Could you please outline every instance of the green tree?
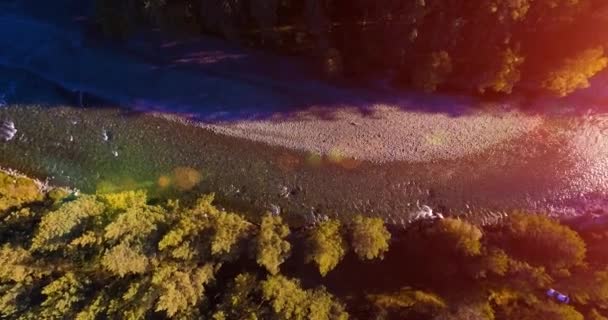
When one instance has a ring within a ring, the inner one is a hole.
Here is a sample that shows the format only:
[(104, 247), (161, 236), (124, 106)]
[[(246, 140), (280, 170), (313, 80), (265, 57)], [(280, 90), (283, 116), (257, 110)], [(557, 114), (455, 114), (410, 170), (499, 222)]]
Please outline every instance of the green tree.
[(291, 244), (286, 240), (285, 240), (290, 233), (289, 227), (285, 224), (283, 222), (281, 217), (267, 213), (262, 219), (260, 229), (255, 241), (256, 260), (259, 265), (264, 267), (272, 274), (278, 274), (280, 265), (289, 257), (291, 251)]
[(389, 232), (386, 228), (382, 219), (376, 218), (365, 217), (361, 215), (356, 215), (349, 226), (351, 235), (351, 245), (354, 251), (360, 259), (371, 260), (379, 257), (382, 258), (385, 252), (387, 252), (389, 248), (389, 243), (391, 236)]
[(347, 251), (347, 245), (342, 234), (341, 223), (336, 220), (329, 220), (321, 223), (313, 229), (311, 231), (307, 240), (310, 252), (307, 257), (308, 262), (313, 262), (318, 266), (320, 274), (324, 276), (330, 271), (334, 269), (343, 258)]

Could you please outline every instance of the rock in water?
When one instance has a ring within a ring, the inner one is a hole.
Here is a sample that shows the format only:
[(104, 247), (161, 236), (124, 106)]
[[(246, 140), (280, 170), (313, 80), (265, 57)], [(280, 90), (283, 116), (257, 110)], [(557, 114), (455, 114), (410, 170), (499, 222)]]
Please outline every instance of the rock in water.
[(104, 142), (107, 142), (112, 139), (112, 135), (110, 131), (109, 131), (104, 128), (103, 130), (102, 128), (102, 138)]
[(12, 121), (2, 121), (0, 124), (0, 139), (6, 141), (4, 142), (12, 140), (15, 136), (17, 131)]

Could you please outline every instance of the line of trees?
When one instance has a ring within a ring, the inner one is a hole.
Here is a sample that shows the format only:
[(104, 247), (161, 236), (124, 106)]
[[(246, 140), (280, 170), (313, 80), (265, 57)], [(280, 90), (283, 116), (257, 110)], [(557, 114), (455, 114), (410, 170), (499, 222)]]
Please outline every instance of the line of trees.
[[(217, 208), (212, 195), (205, 195), (187, 204), (177, 200), (150, 200), (144, 191), (76, 196), (58, 188), (43, 192), (31, 181), (0, 173), (0, 203), (11, 203), (0, 209), (0, 319), (256, 319), (433, 319), (437, 320), (494, 319), (553, 319), (560, 320), (605, 319), (608, 312), (608, 257), (602, 249), (608, 236), (606, 231), (596, 230), (583, 236), (570, 228), (546, 217), (527, 213), (513, 213), (503, 224), (483, 229), (461, 220), (449, 218), (432, 222), (423, 222), (393, 236), (380, 219), (354, 215), (350, 221), (326, 220), (314, 226), (295, 228), (276, 215), (266, 214), (252, 218)], [(569, 295), (572, 304), (561, 304), (544, 294), (549, 287)], [(29, 196), (18, 196), (17, 189)]]
[(170, 32), (210, 33), (251, 45), (277, 49), (285, 52), (312, 55), (322, 59), (324, 72), (331, 76), (365, 77), (389, 70), (397, 83), (428, 91), (454, 88), (471, 92), (508, 94), (518, 87), (533, 91), (546, 91), (562, 97), (588, 85), (588, 80), (608, 65), (605, 52), (607, 36), (603, 29), (608, 21), (608, 7), (603, 0), (485, 0), (462, 1), (442, 0), (273, 0), (262, 1), (241, 0), (97, 0), (98, 20), (106, 33), (115, 36), (124, 36), (129, 29), (142, 22), (153, 23)]

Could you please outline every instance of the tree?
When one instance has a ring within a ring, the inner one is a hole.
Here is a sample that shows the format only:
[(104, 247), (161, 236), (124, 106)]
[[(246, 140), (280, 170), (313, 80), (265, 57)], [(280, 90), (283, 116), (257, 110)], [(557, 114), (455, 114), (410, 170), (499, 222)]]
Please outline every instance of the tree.
[(106, 207), (93, 196), (82, 196), (75, 200), (64, 204), (58, 210), (50, 212), (43, 216), (36, 233), (32, 241), (31, 249), (41, 251), (55, 251), (61, 248), (67, 239), (73, 238), (73, 235), (81, 234), (85, 228), (85, 224), (91, 219), (104, 214)]
[(42, 293), (47, 297), (45, 299), (41, 304), (42, 309), (39, 313), (42, 319), (57, 319), (72, 318), (76, 311), (75, 309), (76, 304), (84, 300), (83, 292), (89, 283), (89, 280), (85, 278), (81, 278), (72, 272), (68, 272), (61, 277), (51, 282), (42, 289)]
[(588, 268), (582, 268), (575, 271), (571, 278), (561, 281), (561, 283), (568, 291), (573, 301), (582, 305), (589, 305), (604, 309), (608, 308), (608, 269), (600, 270), (591, 270)]
[(586, 318), (584, 319), (593, 320), (608, 320), (608, 318), (599, 313), (596, 309), (592, 309), (588, 314)]
[(347, 251), (347, 245), (343, 237), (341, 229), (341, 223), (336, 220), (330, 220), (322, 222), (311, 231), (307, 239), (310, 251), (307, 257), (308, 262), (313, 262), (318, 266), (320, 274), (324, 276), (330, 271), (334, 269), (343, 258)]
[(490, 248), (488, 253), (483, 256), (482, 261), (482, 267), (484, 271), (487, 270), (496, 275), (503, 276), (509, 271), (509, 266), (511, 259), (503, 250), (495, 248)]
[(582, 265), (584, 261), (586, 250), (586, 244), (576, 232), (554, 220), (542, 215), (519, 213), (513, 213), (506, 222), (504, 235), (497, 239), (496, 244), (499, 247), (503, 247), (507, 253), (517, 259), (525, 261), (537, 266), (543, 266), (550, 270), (556, 271)]
[(412, 76), (412, 82), (414, 86), (427, 92), (433, 92), (437, 90), (438, 86), (445, 82), (447, 77), (452, 71), (452, 64), (450, 56), (446, 51), (438, 51), (436, 52), (432, 52), (427, 59), (416, 68)]
[(344, 310), (344, 306), (338, 302), (323, 288), (312, 290), (305, 290), (301, 288), (298, 280), (289, 279), (281, 275), (270, 276), (261, 283), (263, 299), (270, 303), (275, 314), (282, 319), (300, 319), (327, 320), (331, 319), (344, 320), (348, 319), (348, 315)]
[(375, 307), (382, 311), (380, 313), (393, 313), (403, 317), (407, 318), (408, 314), (414, 313), (419, 314), (430, 315), (435, 314), (439, 311), (448, 307), (442, 298), (437, 295), (432, 293), (414, 289), (409, 287), (404, 287), (397, 292), (384, 294), (371, 294), (367, 295), (367, 299), (372, 302)]
[(76, 315), (75, 320), (93, 320), (98, 318), (106, 311), (107, 307), (106, 308), (107, 298), (104, 292), (93, 299), (92, 303), (86, 306)]
[(213, 319), (217, 320), (224, 319), (234, 319), (253, 320), (262, 319), (267, 315), (269, 310), (262, 304), (259, 298), (259, 283), (257, 278), (254, 274), (248, 273), (241, 273), (234, 278), (233, 282), (225, 293), (217, 308), (213, 314)]
[(561, 67), (549, 73), (543, 82), (543, 87), (556, 94), (562, 97), (567, 95), (578, 89), (589, 87), (589, 79), (608, 66), (608, 59), (604, 54), (604, 49), (601, 47), (596, 47), (581, 52), (573, 58), (567, 58), (564, 62)]
[(353, 250), (360, 259), (369, 260), (374, 259), (379, 257), (382, 258), (384, 253), (388, 251), (390, 238), (391, 236), (386, 228), (382, 219), (376, 218), (365, 217), (361, 215), (356, 215), (349, 226), (351, 235), (351, 243)]
[(96, 21), (101, 28), (101, 30), (105, 36), (116, 39), (124, 39), (129, 33), (133, 26), (130, 20), (129, 12), (127, 9), (126, 2), (114, 0), (95, 0), (95, 7)]
[(494, 311), (488, 302), (474, 302), (470, 303), (464, 302), (457, 305), (454, 310), (443, 310), (435, 317), (431, 319), (436, 320), (455, 320), (484, 319), (491, 320), (495, 319)]
[(202, 259), (207, 253), (202, 238), (208, 230), (212, 229), (212, 224), (209, 217), (216, 215), (220, 212), (212, 203), (215, 195), (211, 194), (199, 198), (195, 207), (190, 209), (180, 210), (176, 213), (175, 221), (166, 234), (163, 236), (158, 244), (158, 250), (168, 252), (175, 258), (186, 260), (192, 260), (196, 258)]
[(506, 315), (510, 319), (519, 319), (524, 320), (543, 319), (568, 320), (583, 320), (584, 318), (582, 314), (578, 312), (575, 308), (569, 305), (557, 304), (553, 301), (548, 303), (539, 303), (529, 306), (522, 305), (518, 308), (511, 309), (512, 312)]
[(165, 311), (169, 317), (173, 317), (178, 314), (186, 314), (193, 311), (196, 306), (204, 297), (205, 286), (209, 283), (214, 280), (215, 266), (211, 264), (207, 264), (201, 267), (197, 267), (190, 269), (183, 269), (175, 265), (163, 265), (155, 271), (152, 280), (152, 284), (159, 289), (159, 295), (156, 304), (156, 311)]
[(474, 225), (462, 220), (450, 218), (446, 218), (438, 221), (429, 232), (433, 235), (433, 239), (439, 241), (441, 246), (450, 248), (452, 252), (456, 252), (465, 256), (477, 256), (481, 254), (482, 245), (481, 243), (481, 239), (483, 235), (482, 231)]
[(238, 214), (225, 212), (219, 212), (211, 216), (212, 221), (213, 235), (211, 241), (211, 253), (214, 255), (218, 255), (222, 254), (227, 255), (233, 252), (234, 247), (239, 241), (248, 237), (252, 230), (253, 225)]
[(511, 93), (515, 84), (520, 80), (521, 76), (520, 67), (523, 63), (525, 59), (518, 50), (515, 50), (508, 48), (501, 53), (501, 58), (497, 63), (496, 70), (488, 70), (487, 73), (489, 78), (481, 82), (478, 86), (478, 90), (482, 93), (484, 93), (488, 87), (494, 91), (494, 92)]
[(106, 226), (104, 235), (105, 239), (113, 241), (120, 241), (131, 242), (140, 241), (146, 238), (158, 230), (158, 225), (164, 223), (167, 217), (166, 211), (162, 208), (158, 206), (145, 206), (145, 201), (144, 204), (132, 205), (125, 207), (124, 211), (116, 216), (113, 221)]
[(23, 177), (19, 177), (2, 172), (0, 172), (0, 217), (2, 217), (3, 212), (11, 208), (18, 208), (25, 204), (43, 200), (44, 195), (34, 180)]
[(145, 207), (147, 200), (147, 195), (146, 191), (142, 190), (138, 190), (134, 191), (127, 191), (116, 193), (111, 193), (99, 195), (99, 199), (106, 205), (109, 210), (123, 211), (129, 208), (135, 209), (133, 208)]
[(104, 254), (101, 262), (105, 269), (122, 278), (123, 277), (129, 274), (142, 274), (148, 269), (149, 261), (147, 257), (138, 250), (124, 243), (122, 243), (113, 247)]
[(14, 282), (19, 283), (33, 280), (38, 277), (38, 278), (45, 274), (44, 272), (37, 267), (34, 259), (28, 251), (21, 247), (14, 247), (9, 244), (4, 244), (0, 249), (0, 283)]
[(280, 216), (273, 215), (268, 213), (263, 217), (259, 232), (256, 238), (255, 244), (256, 260), (259, 265), (264, 267), (272, 274), (278, 274), (280, 265), (289, 257), (291, 250), (291, 244), (285, 239), (290, 233), (288, 226), (284, 224)]

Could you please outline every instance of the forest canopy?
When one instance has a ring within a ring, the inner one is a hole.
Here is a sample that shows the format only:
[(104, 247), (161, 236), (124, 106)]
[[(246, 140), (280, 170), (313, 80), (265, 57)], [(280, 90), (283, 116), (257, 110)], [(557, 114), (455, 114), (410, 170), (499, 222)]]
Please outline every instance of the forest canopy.
[(320, 62), (319, 72), (331, 77), (346, 78), (367, 78), (389, 73), (396, 84), (426, 91), (454, 89), (487, 94), (508, 94), (517, 89), (526, 92), (546, 92), (559, 96), (564, 96), (587, 86), (591, 78), (607, 66), (606, 49), (608, 33), (602, 31), (608, 21), (608, 4), (602, 0), (477, 0), (463, 1), (441, 0), (273, 0), (262, 1), (241, 0), (97, 0), (97, 20), (105, 34), (123, 38), (140, 25), (155, 25), (172, 34), (213, 34), (247, 45), (271, 49), (285, 53), (316, 57)]
[[(326, 219), (316, 224), (301, 226), (290, 225), (279, 215), (268, 213), (253, 217), (219, 208), (213, 195), (201, 195), (194, 201), (149, 198), (144, 190), (95, 195), (77, 194), (61, 188), (46, 188), (26, 178), (0, 173), (0, 200), (10, 199), (10, 205), (0, 210), (0, 319), (334, 319), (557, 319), (604, 319), (608, 313), (608, 258), (601, 249), (607, 238), (607, 232), (580, 233), (552, 219), (531, 213), (514, 213), (498, 225), (481, 227), (456, 218), (417, 222), (405, 230), (389, 230), (382, 220), (358, 214), (344, 215), (345, 220)], [(565, 304), (545, 294), (550, 287), (570, 296), (571, 304)]]

